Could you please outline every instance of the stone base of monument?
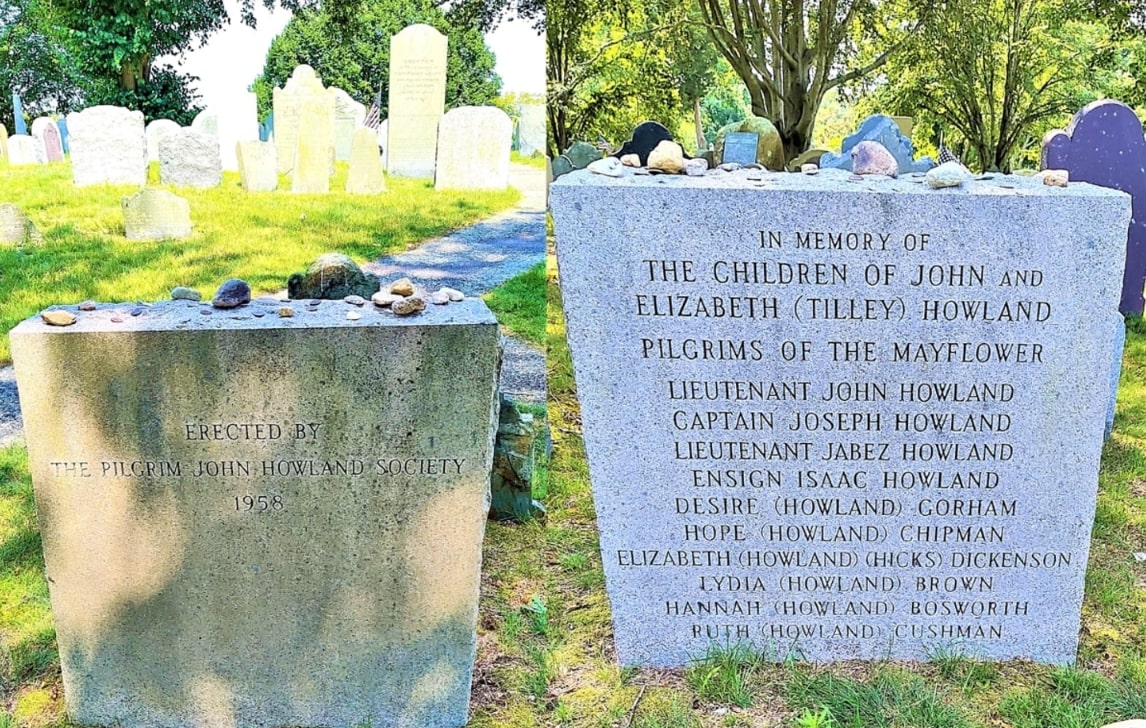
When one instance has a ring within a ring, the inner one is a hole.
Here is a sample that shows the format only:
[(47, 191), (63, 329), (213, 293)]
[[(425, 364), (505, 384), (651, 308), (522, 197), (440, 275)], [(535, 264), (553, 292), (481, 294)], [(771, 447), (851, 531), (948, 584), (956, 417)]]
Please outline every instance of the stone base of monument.
[(1116, 343), (1112, 320), (1118, 304), (1130, 211), (1129, 195), (1085, 184), (1049, 188), (1036, 179), (999, 176), (937, 191), (918, 176), (858, 177), (830, 168), (813, 175), (710, 171), (705, 177), (642, 176), (627, 168), (618, 179), (576, 170), (555, 181), (550, 192), (564, 305), (619, 661), (627, 665), (682, 666), (716, 646), (744, 644), (769, 654), (821, 661), (848, 659), (924, 659), (940, 650), (979, 657), (1065, 663), (1074, 661)]
[(480, 563), (498, 410), (499, 335), (496, 320), (476, 297), (407, 318), (331, 300), (280, 319), (272, 300), (225, 311), (185, 300), (154, 304), (132, 317), (132, 306), (66, 307), (78, 320), (66, 328), (48, 327), (38, 318), (22, 322), (11, 334), (69, 718), (77, 723), (127, 726), (420, 726), (457, 728), (465, 724), (474, 658)]

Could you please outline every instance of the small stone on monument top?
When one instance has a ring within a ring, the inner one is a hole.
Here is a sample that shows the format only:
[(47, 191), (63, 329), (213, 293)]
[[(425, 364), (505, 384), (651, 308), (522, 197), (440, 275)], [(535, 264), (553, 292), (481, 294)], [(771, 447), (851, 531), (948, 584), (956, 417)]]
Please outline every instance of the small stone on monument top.
[(293, 300), (310, 299), (341, 300), (350, 295), (357, 295), (367, 299), (379, 290), (379, 282), (376, 276), (362, 272), (358, 265), (347, 255), (336, 253), (328, 253), (320, 256), (310, 265), (305, 273), (295, 273), (289, 277), (287, 286), (289, 298)]

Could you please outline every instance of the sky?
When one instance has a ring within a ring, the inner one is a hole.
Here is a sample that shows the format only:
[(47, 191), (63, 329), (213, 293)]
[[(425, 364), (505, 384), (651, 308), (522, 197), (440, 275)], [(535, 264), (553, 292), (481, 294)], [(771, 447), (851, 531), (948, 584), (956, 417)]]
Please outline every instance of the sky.
[[(233, 21), (211, 37), (206, 45), (187, 54), (180, 68), (200, 78), (198, 89), (205, 104), (219, 103), (245, 89), (262, 70), (267, 50), (273, 38), (279, 34), (290, 19), (291, 14), (281, 9), (269, 11), (256, 2), (257, 27), (253, 29), (238, 21), (238, 0), (226, 0)], [(545, 93), (544, 38), (531, 29), (527, 22), (513, 21), (504, 23), (485, 37), (497, 60), (496, 71), (503, 81), (503, 92), (523, 92), (541, 94)]]

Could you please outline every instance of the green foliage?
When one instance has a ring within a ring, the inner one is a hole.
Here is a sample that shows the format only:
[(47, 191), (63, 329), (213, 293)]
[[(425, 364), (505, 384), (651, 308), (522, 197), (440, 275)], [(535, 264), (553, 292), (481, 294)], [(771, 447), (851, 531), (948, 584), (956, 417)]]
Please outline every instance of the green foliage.
[(836, 725), (842, 728), (891, 728), (895, 726), (911, 726), (915, 728), (971, 728), (972, 724), (963, 711), (947, 703), (939, 689), (929, 685), (919, 676), (888, 667), (880, 669), (870, 679), (855, 679), (837, 676), (829, 672), (819, 673), (796, 671), (787, 684), (787, 698), (792, 705), (807, 708), (815, 706), (817, 710), (827, 710)]
[(539, 635), (547, 636), (550, 631), (548, 606), (541, 596), (536, 594), (531, 597), (529, 602), (521, 608), (522, 613), (526, 615), (529, 620), (534, 632)]
[(805, 708), (801, 715), (795, 719), (794, 723), (797, 728), (835, 728), (836, 724), (828, 707), (824, 706), (817, 711)]
[(165, 66), (152, 70), (149, 81), (129, 89), (121, 87), (117, 84), (104, 82), (97, 85), (89, 95), (89, 105), (106, 104), (120, 106), (140, 111), (144, 114), (145, 120), (168, 119), (185, 126), (189, 125), (202, 108), (197, 102), (199, 96), (192, 86), (199, 78), (178, 71), (171, 67)]
[(58, 14), (49, 0), (0, 0), (0, 121), (14, 134), (14, 120), (8, 95), (13, 91), (20, 94), (28, 124), (35, 117), (53, 112), (67, 112), (80, 106), (84, 91), (91, 83), (81, 69), (77, 51), (64, 29), (60, 26)]
[(998, 713), (1014, 728), (1086, 728), (1133, 718), (1140, 718), (1146, 707), (1146, 695), (1139, 687), (1123, 682), (1114, 681), (1095, 673), (1068, 667), (1053, 670), (1044, 684), (1009, 690), (999, 703)]
[(501, 81), (494, 72), (495, 58), (486, 46), (481, 32), (472, 26), (453, 25), (445, 13), (429, 0), (363, 0), (353, 18), (340, 20), (323, 8), (299, 11), (269, 47), (263, 72), (254, 82), (260, 119), (272, 110), (272, 89), (283, 86), (297, 64), (312, 66), (325, 85), (339, 87), (355, 99), (369, 106), (377, 96), (380, 101), (382, 119), (388, 115), (389, 39), (410, 24), (423, 23), (433, 26), (448, 37), (446, 107), (489, 104), (498, 97)]
[(687, 669), (685, 676), (688, 683), (696, 692), (701, 699), (711, 702), (731, 703), (742, 708), (751, 705), (753, 694), (747, 680), (763, 665), (763, 657), (748, 645), (736, 643), (727, 646), (711, 645), (703, 656)]

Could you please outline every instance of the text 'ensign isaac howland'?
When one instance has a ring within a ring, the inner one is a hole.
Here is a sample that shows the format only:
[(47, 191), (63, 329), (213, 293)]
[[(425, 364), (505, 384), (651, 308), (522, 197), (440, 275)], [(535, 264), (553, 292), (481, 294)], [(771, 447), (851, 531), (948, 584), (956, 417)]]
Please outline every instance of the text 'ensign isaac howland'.
[(1130, 205), (1127, 195), (1086, 185), (1050, 189), (1036, 180), (998, 178), (938, 192), (904, 179), (849, 180), (846, 172), (755, 177), (744, 171), (700, 177), (565, 175), (551, 189), (560, 273), (618, 651), (624, 665), (683, 665), (713, 644), (738, 643), (817, 661), (856, 658), (924, 658), (942, 646), (989, 658), (1023, 657), (1058, 663), (1074, 660), (1115, 334), (1109, 315), (1117, 306)]

